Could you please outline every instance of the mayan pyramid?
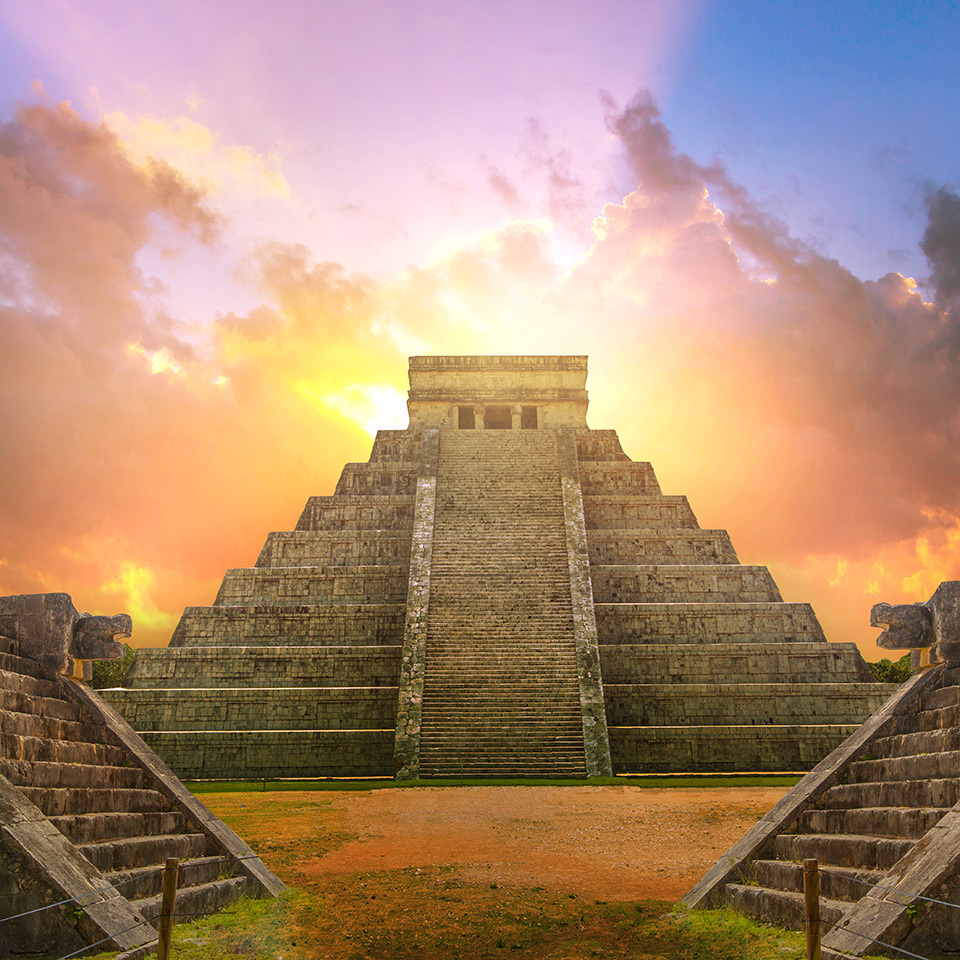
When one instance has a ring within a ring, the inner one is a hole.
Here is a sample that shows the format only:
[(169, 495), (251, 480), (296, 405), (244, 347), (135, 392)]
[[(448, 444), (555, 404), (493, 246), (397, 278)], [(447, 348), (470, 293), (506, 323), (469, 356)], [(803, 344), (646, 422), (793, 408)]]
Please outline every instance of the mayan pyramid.
[(877, 683), (853, 643), (828, 643), (809, 604), (784, 602), (767, 568), (740, 564), (726, 531), (701, 529), (685, 497), (662, 493), (650, 463), (630, 461), (614, 432), (587, 427), (586, 356), (426, 356), (410, 358), (409, 428), (378, 432), (369, 461), (345, 465), (334, 495), (310, 497), (293, 531), (270, 533), (254, 567), (228, 570), (212, 606), (186, 608), (167, 649), (140, 650), (124, 686), (105, 695), (181, 777), (229, 777), (546, 775), (580, 777), (614, 772), (809, 769), (859, 726), (893, 688)]

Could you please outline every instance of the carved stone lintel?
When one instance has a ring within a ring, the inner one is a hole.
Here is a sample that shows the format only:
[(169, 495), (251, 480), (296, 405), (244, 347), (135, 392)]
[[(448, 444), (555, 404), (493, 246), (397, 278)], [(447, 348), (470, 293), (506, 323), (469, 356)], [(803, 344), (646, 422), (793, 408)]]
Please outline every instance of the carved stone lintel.
[(81, 614), (75, 609), (70, 595), (64, 593), (0, 596), (0, 634), (18, 641), (20, 655), (40, 661), (51, 672), (89, 680), (90, 668), (88, 661), (100, 659), (118, 659), (124, 655), (124, 647), (120, 640), (130, 637), (132, 632), (132, 620), (128, 614), (119, 614), (112, 617)]
[[(930, 599), (924, 603), (901, 605), (877, 604), (871, 610), (871, 625), (886, 628), (877, 639), (877, 645), (885, 649), (905, 649), (918, 650), (929, 648), (929, 661), (934, 664), (941, 662), (960, 663), (960, 581), (947, 581), (941, 583)], [(915, 666), (919, 665), (921, 658), (915, 655)]]

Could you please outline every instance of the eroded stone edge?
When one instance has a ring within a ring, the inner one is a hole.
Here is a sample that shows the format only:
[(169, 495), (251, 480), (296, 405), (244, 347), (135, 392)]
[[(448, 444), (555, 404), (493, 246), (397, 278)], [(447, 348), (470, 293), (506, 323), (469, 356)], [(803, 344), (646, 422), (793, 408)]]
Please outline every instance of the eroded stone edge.
[(395, 778), (399, 780), (416, 779), (419, 775), (419, 766), (423, 692), (429, 604), (439, 447), (439, 429), (429, 429), (422, 432), (414, 513), (404, 634), (401, 661), (394, 754)]
[(586, 770), (589, 777), (612, 776), (612, 766), (605, 710), (596, 622), (590, 573), (581, 483), (575, 433), (574, 428), (566, 426), (558, 430), (558, 447), (564, 518), (564, 528), (568, 559), (579, 689), (584, 738)]

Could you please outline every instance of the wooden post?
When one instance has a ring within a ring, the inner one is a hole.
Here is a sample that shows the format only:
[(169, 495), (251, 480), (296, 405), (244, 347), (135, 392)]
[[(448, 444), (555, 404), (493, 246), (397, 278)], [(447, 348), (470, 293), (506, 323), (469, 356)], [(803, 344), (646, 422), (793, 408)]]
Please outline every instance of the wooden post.
[(803, 864), (805, 928), (806, 934), (806, 960), (821, 960), (820, 930), (819, 889), (819, 868), (817, 859), (804, 859)]
[(157, 956), (158, 960), (169, 960), (172, 930), (175, 911), (179, 858), (171, 857), (166, 859), (163, 877), (162, 897), (158, 931), (158, 947)]

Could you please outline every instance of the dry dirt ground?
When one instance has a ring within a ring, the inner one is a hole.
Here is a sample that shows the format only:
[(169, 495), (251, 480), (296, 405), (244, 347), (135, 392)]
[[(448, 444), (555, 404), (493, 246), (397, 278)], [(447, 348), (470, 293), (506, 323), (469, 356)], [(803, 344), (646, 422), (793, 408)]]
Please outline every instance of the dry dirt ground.
[[(293, 905), (291, 919), (307, 957), (489, 957), (521, 949), (524, 957), (659, 956), (663, 953), (637, 953), (623, 932), (628, 910), (662, 911), (690, 888), (709, 866), (785, 793), (786, 787), (731, 788), (531, 787), (456, 787), (381, 789), (364, 792), (285, 792), (208, 794), (203, 801), (240, 833), (286, 883), (303, 894)], [(586, 949), (593, 938), (599, 953)]]

